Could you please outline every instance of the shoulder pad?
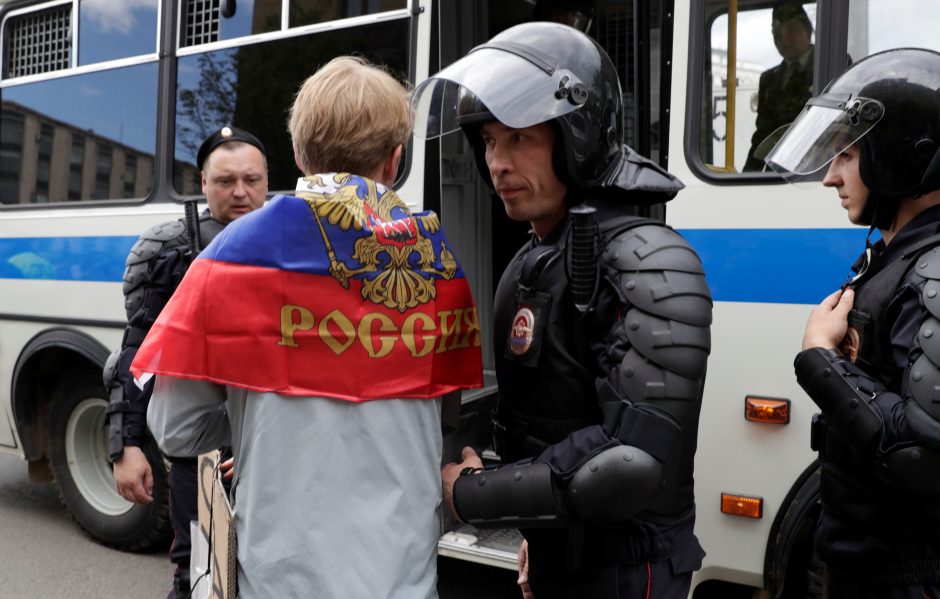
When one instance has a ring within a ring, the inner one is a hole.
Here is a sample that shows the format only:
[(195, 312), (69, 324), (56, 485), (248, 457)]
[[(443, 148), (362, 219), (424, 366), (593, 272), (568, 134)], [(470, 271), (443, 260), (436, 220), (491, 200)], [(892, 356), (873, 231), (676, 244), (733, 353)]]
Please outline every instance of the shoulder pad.
[(129, 319), (135, 313), (144, 297), (140, 289), (147, 276), (150, 266), (150, 260), (167, 251), (188, 245), (188, 239), (185, 233), (185, 225), (180, 221), (173, 221), (160, 224), (150, 228), (141, 236), (132, 248), (127, 258), (123, 281), (123, 291), (125, 298), (125, 308)]
[[(907, 370), (906, 388), (913, 399), (929, 416), (936, 420), (940, 420), (940, 369), (925, 351)], [(918, 337), (922, 338), (924, 327), (918, 333)]]
[(619, 383), (624, 396), (628, 398), (634, 403), (665, 399), (685, 401), (697, 401), (700, 396), (700, 389), (702, 382), (701, 378), (690, 379), (671, 372), (647, 360), (632, 347), (624, 357), (619, 368)]
[(184, 245), (189, 242), (186, 237), (185, 226), (182, 221), (172, 221), (153, 226), (142, 234), (130, 251), (126, 261), (127, 266), (148, 261), (165, 250)]
[(940, 280), (940, 247), (934, 247), (917, 257), (914, 272), (922, 277), (933, 280)]
[(618, 234), (607, 243), (603, 256), (605, 261), (612, 267), (621, 271), (679, 271), (700, 274), (704, 274), (700, 259), (686, 240), (673, 230), (663, 225), (650, 224), (628, 229)]
[(931, 315), (940, 319), (940, 280), (928, 279), (924, 285), (922, 297), (924, 305)]
[(704, 375), (708, 356), (710, 352), (710, 332), (708, 326), (693, 326), (674, 320), (664, 320), (634, 308), (629, 310), (624, 321), (627, 337), (634, 349), (651, 361), (690, 380)]
[(923, 351), (934, 364), (940, 364), (940, 322), (934, 316), (929, 316), (922, 324), (917, 334), (917, 338), (920, 347)]
[(672, 270), (654, 270), (656, 271), (622, 272), (618, 273), (614, 282), (618, 288), (618, 292), (631, 304), (650, 314), (696, 326), (709, 326), (712, 321), (712, 300), (704, 275)]

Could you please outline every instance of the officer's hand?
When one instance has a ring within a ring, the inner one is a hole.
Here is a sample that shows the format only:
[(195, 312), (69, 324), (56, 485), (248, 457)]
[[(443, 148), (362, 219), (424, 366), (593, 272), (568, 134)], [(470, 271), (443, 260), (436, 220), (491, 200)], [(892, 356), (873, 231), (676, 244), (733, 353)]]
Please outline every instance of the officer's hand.
[(131, 446), (125, 446), (122, 456), (114, 462), (113, 469), (117, 491), (127, 501), (140, 504), (147, 504), (153, 502), (153, 476), (151, 467), (144, 453), (139, 447)]
[(528, 558), (528, 549), (527, 540), (524, 539), (518, 554), (518, 566), (519, 576), (517, 583), (520, 587), (523, 599), (534, 599), (534, 595), (531, 590), (529, 585), (528, 578), (529, 565)]
[(854, 291), (848, 288), (845, 292), (837, 291), (828, 296), (823, 302), (812, 311), (807, 323), (802, 345), (803, 350), (818, 347), (826, 349), (835, 349), (845, 337), (848, 327), (847, 319), (854, 300)]
[(462, 470), (469, 467), (482, 469), (483, 465), (482, 461), (477, 453), (470, 447), (464, 447), (461, 453), (461, 463), (456, 463), (452, 462), (444, 466), (441, 472), (443, 497), (446, 504), (449, 508), (454, 518), (460, 520), (453, 502), (453, 489), (455, 481), (459, 477)]

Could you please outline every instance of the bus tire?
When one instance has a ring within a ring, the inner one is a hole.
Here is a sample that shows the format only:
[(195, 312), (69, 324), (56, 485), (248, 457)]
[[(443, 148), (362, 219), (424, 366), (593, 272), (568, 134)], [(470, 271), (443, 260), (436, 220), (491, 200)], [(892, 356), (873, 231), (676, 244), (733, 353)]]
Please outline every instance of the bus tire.
[(53, 395), (49, 424), (49, 457), (58, 494), (73, 520), (95, 540), (107, 546), (126, 551), (143, 551), (168, 540), (171, 536), (168, 505), (169, 494), (166, 462), (152, 440), (143, 449), (153, 469), (153, 502), (142, 506), (128, 502), (117, 493), (111, 464), (108, 455), (106, 413), (107, 399), (100, 377), (88, 372), (67, 374)]

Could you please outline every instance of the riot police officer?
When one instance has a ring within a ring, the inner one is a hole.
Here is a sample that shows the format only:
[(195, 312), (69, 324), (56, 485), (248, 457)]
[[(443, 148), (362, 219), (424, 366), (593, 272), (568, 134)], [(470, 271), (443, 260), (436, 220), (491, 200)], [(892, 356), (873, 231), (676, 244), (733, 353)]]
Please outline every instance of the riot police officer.
[(444, 495), (458, 518), (480, 527), (520, 527), (526, 539), (519, 559), (522, 590), (537, 597), (685, 597), (704, 553), (694, 534), (693, 460), (707, 356), (710, 350), (711, 300), (698, 256), (682, 237), (658, 221), (629, 215), (632, 206), (668, 201), (683, 187), (679, 181), (623, 144), (622, 94), (615, 67), (600, 45), (572, 27), (551, 23), (527, 23), (504, 31), (416, 88), (417, 134), (431, 137), (461, 127), (471, 145), (483, 180), (497, 192), (510, 219), (529, 221), (534, 234), (505, 269), (495, 296), (495, 345), (499, 400), (495, 440), (504, 465), (485, 469), (473, 449), (465, 448), (461, 462), (443, 468)]
[[(853, 267), (857, 275), (823, 301), (811, 314), (795, 367), (798, 382), (822, 411), (813, 421), (813, 440), (821, 461), (821, 514), (815, 534), (816, 549), (828, 568), (829, 598), (940, 598), (940, 468), (940, 354), (937, 343), (940, 272), (940, 54), (922, 49), (898, 49), (875, 54), (855, 64), (812, 100), (768, 157), (768, 164), (788, 178), (808, 177), (829, 164), (822, 184), (835, 188), (851, 223), (870, 226), (866, 250)], [(872, 245), (870, 238), (876, 228), (882, 238)]]
[[(129, 501), (143, 505), (153, 501), (154, 469), (145, 452), (152, 443), (146, 428), (146, 414), (153, 387), (152, 380), (141, 390), (135, 383), (129, 369), (140, 344), (181, 280), (190, 262), (229, 222), (263, 205), (267, 191), (267, 166), (264, 146), (254, 135), (234, 127), (224, 127), (204, 140), (197, 152), (197, 166), (201, 172), (202, 190), (206, 195), (208, 206), (198, 217), (164, 223), (147, 230), (133, 247), (127, 259), (123, 287), (128, 323), (120, 349), (113, 353), (105, 369), (105, 385), (112, 392), (109, 407), (109, 448), (118, 492)], [(189, 597), (190, 520), (197, 520), (197, 475), (195, 458), (170, 458), (171, 466), (168, 479), (170, 489), (169, 518), (175, 535), (169, 556), (176, 567), (171, 597)], [(151, 459), (161, 459), (151, 451)]]

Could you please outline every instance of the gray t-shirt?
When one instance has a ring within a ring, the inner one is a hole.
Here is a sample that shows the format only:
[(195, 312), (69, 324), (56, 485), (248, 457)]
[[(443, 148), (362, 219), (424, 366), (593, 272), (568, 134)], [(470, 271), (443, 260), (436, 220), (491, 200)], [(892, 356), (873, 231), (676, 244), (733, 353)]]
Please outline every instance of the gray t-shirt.
[(232, 492), (237, 540), (239, 596), (243, 599), (280, 597), (436, 599), (436, 549), (440, 531), (441, 469), (440, 401), (391, 399), (356, 402), (317, 397), (293, 397), (257, 392), (200, 381), (158, 376), (148, 412), (148, 425), (163, 452), (173, 456), (193, 456), (230, 444), (233, 448), (236, 472)]

